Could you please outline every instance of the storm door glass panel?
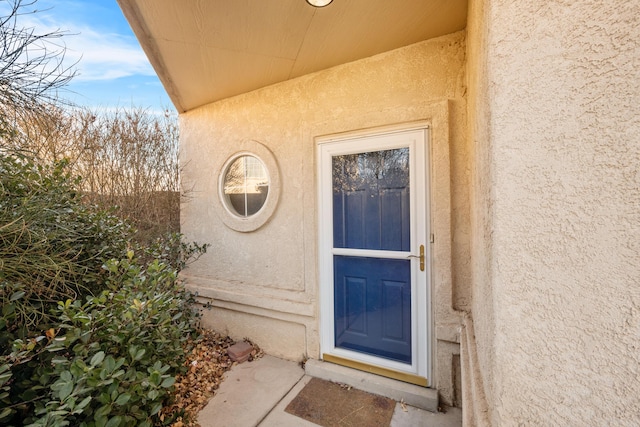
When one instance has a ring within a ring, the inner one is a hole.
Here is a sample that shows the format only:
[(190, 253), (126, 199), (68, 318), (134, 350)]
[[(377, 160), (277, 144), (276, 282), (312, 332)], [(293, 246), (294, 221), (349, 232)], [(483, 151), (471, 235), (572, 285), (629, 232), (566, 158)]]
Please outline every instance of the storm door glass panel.
[(409, 148), (395, 149), (337, 156), (332, 159), (333, 177), (333, 228), (334, 247), (342, 248), (408, 251), (410, 247), (409, 176)]
[[(335, 347), (409, 364), (412, 362), (411, 323), (411, 262), (403, 255), (390, 258), (381, 251), (410, 252), (410, 148), (393, 149), (335, 156), (332, 160), (333, 248), (343, 250), (334, 256), (334, 327)], [(367, 250), (366, 256), (360, 256), (360, 250)]]

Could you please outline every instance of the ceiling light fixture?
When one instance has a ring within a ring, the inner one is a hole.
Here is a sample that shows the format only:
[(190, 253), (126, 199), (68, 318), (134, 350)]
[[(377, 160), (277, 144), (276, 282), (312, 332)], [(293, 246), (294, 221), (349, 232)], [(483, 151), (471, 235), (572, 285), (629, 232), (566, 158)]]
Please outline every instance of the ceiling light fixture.
[(309, 5), (319, 8), (324, 7), (330, 4), (333, 0), (306, 0)]

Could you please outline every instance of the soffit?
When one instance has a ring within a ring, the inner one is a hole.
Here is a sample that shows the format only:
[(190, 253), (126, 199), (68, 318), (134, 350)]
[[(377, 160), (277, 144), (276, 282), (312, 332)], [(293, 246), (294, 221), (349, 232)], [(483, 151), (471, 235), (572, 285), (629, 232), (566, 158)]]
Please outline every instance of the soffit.
[(329, 6), (317, 9), (301, 0), (117, 0), (176, 108), (182, 112), (199, 106), (266, 86), (463, 29), (466, 25), (467, 0), (335, 0)]

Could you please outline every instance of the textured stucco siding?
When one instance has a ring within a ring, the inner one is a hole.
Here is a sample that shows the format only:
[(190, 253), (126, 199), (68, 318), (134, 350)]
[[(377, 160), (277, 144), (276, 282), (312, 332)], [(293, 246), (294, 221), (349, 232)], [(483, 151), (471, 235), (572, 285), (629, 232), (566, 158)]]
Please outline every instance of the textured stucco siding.
[(476, 124), (474, 167), (474, 271), (473, 314), (491, 425), (639, 426), (640, 420), (640, 2), (622, 0), (602, 2), (562, 1), (524, 2), (484, 0), (485, 43), (476, 62), (486, 72), (480, 80), (473, 120)]
[(476, 426), (481, 427), (489, 426), (489, 415), (486, 396), (493, 396), (493, 376), (496, 371), (494, 346), (495, 330), (495, 312), (493, 288), (493, 254), (492, 250), (493, 212), (492, 142), (489, 123), (491, 118), (488, 95), (487, 48), (488, 33), (491, 26), (487, 16), (487, 8), (484, 0), (470, 0), (467, 27), (467, 61), (468, 113), (467, 134), (471, 148), (471, 200), (472, 206), (470, 215), (471, 231), (472, 298), (471, 311), (465, 318), (461, 348), (463, 415), (463, 420), (466, 427)]
[[(316, 137), (423, 120), (432, 122), (432, 137), (437, 140), (432, 148), (437, 176), (431, 178), (437, 184), (432, 201), (436, 223), (444, 224), (446, 241), (436, 240), (434, 252), (437, 256), (433, 291), (434, 337), (437, 379), (430, 381), (439, 387), (444, 403), (451, 404), (456, 402), (454, 354), (458, 353), (460, 315), (455, 309), (470, 306), (469, 223), (469, 166), (465, 134), (466, 112), (464, 71), (465, 55), (465, 32), (458, 32), (217, 102), (181, 115), (181, 161), (183, 165), (183, 183), (188, 196), (181, 210), (182, 230), (187, 239), (212, 244), (207, 253), (184, 272), (187, 282), (215, 306), (212, 311), (205, 311), (205, 321), (213, 327), (224, 328), (238, 337), (250, 337), (269, 353), (288, 358), (319, 357), (317, 219)], [(258, 141), (270, 150), (278, 163), (281, 181), (280, 200), (273, 216), (262, 228), (250, 233), (239, 233), (225, 226), (219, 216), (221, 208), (217, 192), (217, 174), (228, 157), (247, 146), (247, 141)]]

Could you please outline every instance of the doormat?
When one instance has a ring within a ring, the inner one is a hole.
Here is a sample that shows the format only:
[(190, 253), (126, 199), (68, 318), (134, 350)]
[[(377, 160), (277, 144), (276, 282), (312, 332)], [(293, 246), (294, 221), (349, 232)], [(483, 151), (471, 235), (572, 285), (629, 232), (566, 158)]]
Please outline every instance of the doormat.
[(396, 403), (394, 400), (364, 392), (350, 387), (316, 378), (312, 378), (284, 410), (289, 413), (324, 427), (346, 427), (350, 426), (389, 427)]

